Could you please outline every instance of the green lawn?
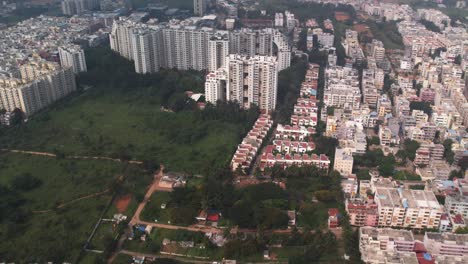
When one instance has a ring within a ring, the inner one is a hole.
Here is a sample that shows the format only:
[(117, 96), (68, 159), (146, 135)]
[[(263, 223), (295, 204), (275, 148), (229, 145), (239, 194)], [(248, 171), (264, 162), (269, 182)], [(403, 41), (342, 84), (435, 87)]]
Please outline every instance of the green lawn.
[[(146, 206), (141, 216), (142, 220), (152, 222), (157, 219), (159, 223), (167, 224), (170, 219), (170, 210), (169, 206), (170, 198), (170, 192), (155, 192), (152, 196)], [(162, 210), (161, 205), (166, 203), (166, 208)]]

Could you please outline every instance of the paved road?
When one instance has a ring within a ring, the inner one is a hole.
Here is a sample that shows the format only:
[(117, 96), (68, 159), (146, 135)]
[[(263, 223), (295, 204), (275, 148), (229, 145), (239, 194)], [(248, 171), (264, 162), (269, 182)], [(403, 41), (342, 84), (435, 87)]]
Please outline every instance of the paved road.
[(189, 263), (204, 264), (209, 264), (213, 263), (212, 261), (198, 260), (182, 258), (183, 257), (168, 255), (158, 255), (142, 253), (131, 251), (126, 250), (122, 250), (118, 253), (132, 256), (141, 257), (143, 256), (147, 258), (151, 258), (155, 259), (162, 258), (169, 258), (177, 260), (181, 262)]

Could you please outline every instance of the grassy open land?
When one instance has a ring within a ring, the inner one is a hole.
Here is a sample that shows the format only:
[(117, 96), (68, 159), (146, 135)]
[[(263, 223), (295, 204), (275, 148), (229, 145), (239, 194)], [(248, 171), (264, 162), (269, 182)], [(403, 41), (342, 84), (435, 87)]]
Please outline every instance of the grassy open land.
[[(143, 211), (141, 216), (142, 220), (149, 221), (151, 222), (156, 220), (160, 223), (168, 223), (170, 220), (170, 192), (158, 192), (153, 194), (148, 203)], [(161, 208), (162, 203), (166, 205), (166, 208)]]
[[(83, 82), (97, 83), (97, 87), (90, 89), (75, 97), (57, 104), (49, 110), (38, 114), (25, 124), (9, 130), (0, 138), (1, 147), (61, 153), (68, 155), (108, 156), (127, 159), (150, 160), (163, 163), (168, 170), (182, 171), (190, 173), (203, 173), (213, 168), (227, 165), (243, 135), (252, 123), (242, 118), (233, 121), (229, 120), (240, 116), (245, 117), (246, 113), (239, 111), (237, 106), (229, 105), (236, 113), (216, 112), (216, 109), (202, 111), (191, 109), (183, 109), (187, 100), (183, 94), (185, 90), (201, 90), (203, 81), (199, 73), (168, 71), (151, 77), (150, 83), (145, 83), (150, 77), (134, 76), (132, 65), (106, 50), (101, 50), (105, 55), (98, 52), (87, 53), (101, 64), (93, 69), (93, 62), (90, 58), (91, 69), (87, 76), (81, 78)], [(122, 68), (113, 64), (124, 63), (123, 73), (115, 72)], [(161, 110), (161, 105), (181, 111)], [(121, 76), (128, 73), (125, 79), (119, 80), (117, 76)], [(98, 68), (114, 67), (104, 72)], [(89, 81), (95, 76), (104, 80)], [(257, 112), (252, 114), (250, 120), (255, 120)], [(137, 82), (142, 79), (140, 87)], [(113, 63), (110, 67), (109, 60)]]
[(19, 154), (0, 153), (0, 189), (0, 209), (0, 261), (29, 262), (44, 262), (48, 261), (59, 262), (74, 262), (90, 231), (97, 220), (101, 212), (109, 202), (111, 197), (110, 193), (69, 203), (75, 199), (106, 190), (110, 187), (117, 177), (125, 173), (125, 164), (107, 161), (57, 159), (48, 157), (42, 157)]

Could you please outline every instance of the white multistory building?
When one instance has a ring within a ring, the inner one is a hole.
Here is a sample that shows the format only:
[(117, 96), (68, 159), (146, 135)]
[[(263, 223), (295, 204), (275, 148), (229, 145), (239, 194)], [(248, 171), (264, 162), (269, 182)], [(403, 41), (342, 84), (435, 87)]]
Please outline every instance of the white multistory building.
[(206, 80), (205, 87), (206, 100), (211, 103), (215, 103), (219, 100), (237, 101), (243, 108), (249, 108), (251, 104), (258, 105), (260, 109), (268, 111), (274, 110), (276, 105), (277, 92), (278, 64), (275, 57), (261, 56), (257, 56), (251, 57), (239, 55), (228, 55), (225, 67), (221, 68), (214, 72), (209, 73)]
[(75, 77), (72, 68), (64, 68), (55, 63), (49, 62), (35, 61), (21, 66), (20, 70), (21, 74), (21, 78), (0, 78), (0, 108), (10, 112), (18, 108), (27, 116), (29, 116), (76, 90)]
[(353, 157), (351, 152), (346, 149), (336, 148), (335, 155), (334, 166), (334, 170), (338, 171), (342, 176), (348, 176), (352, 174), (353, 166)]
[(415, 190), (406, 190), (391, 188), (376, 188), (375, 201), (378, 206), (379, 216), (379, 226), (384, 227), (400, 227), (420, 229), (426, 228), (431, 229), (438, 228), (443, 210), (442, 206), (438, 202), (433, 192), (429, 191)]
[(220, 68), (225, 66), (227, 56), (229, 55), (229, 43), (228, 32), (224, 33), (218, 33), (212, 36), (208, 42), (209, 58), (209, 62), (208, 69), (210, 72), (215, 71)]
[(291, 57), (291, 49), (286, 36), (277, 30), (269, 28), (260, 30), (244, 29), (232, 31), (219, 31), (209, 28), (200, 28), (182, 23), (173, 23), (162, 25), (151, 25), (140, 23), (136, 23), (127, 19), (121, 19), (114, 22), (110, 37), (111, 49), (117, 52), (127, 59), (135, 61), (135, 68), (138, 73), (156, 72), (160, 68), (175, 68), (183, 70), (205, 70), (214, 71), (223, 66), (227, 55), (232, 54), (238, 54), (252, 57), (257, 56), (276, 56), (279, 70), (290, 67)]
[(206, 12), (207, 6), (207, 0), (193, 0), (194, 10), (194, 14), (198, 16), (204, 16)]
[(351, 68), (345, 67), (341, 67), (337, 66), (335, 67), (331, 67), (326, 69), (325, 79), (326, 78), (325, 84), (324, 99), (325, 105), (335, 107), (341, 108), (348, 107), (354, 109), (359, 109), (361, 100), (361, 92), (359, 88), (359, 83), (358, 74), (357, 70)]
[(69, 15), (81, 14), (81, 13), (99, 8), (100, 5), (99, 0), (63, 0), (61, 3), (62, 14)]
[(59, 52), (60, 62), (62, 66), (66, 68), (70, 67), (72, 68), (74, 73), (77, 74), (81, 72), (86, 72), (87, 68), (85, 54), (83, 50), (80, 46), (76, 45), (66, 45), (68, 46), (61, 47), (59, 48)]

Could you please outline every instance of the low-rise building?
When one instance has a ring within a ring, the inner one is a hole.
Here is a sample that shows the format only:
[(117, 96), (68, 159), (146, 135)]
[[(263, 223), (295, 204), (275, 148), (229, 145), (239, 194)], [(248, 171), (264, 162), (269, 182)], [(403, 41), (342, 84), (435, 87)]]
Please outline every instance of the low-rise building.
[(427, 250), (436, 256), (441, 255), (449, 255), (464, 256), (468, 255), (468, 234), (439, 233), (430, 232), (426, 232), (424, 238), (424, 244)]
[(353, 157), (351, 153), (347, 151), (345, 150), (347, 149), (336, 148), (335, 155), (334, 166), (334, 170), (338, 171), (341, 175), (346, 176), (352, 174), (353, 166)]
[(362, 260), (367, 263), (404, 263), (417, 264), (418, 262), (416, 255), (413, 251), (415, 242), (411, 231), (403, 230), (398, 230), (387, 228), (361, 227), (359, 230), (359, 247)]
[(374, 203), (373, 199), (347, 199), (345, 202), (345, 207), (349, 217), (350, 224), (354, 226), (378, 226), (378, 211), (377, 204)]

